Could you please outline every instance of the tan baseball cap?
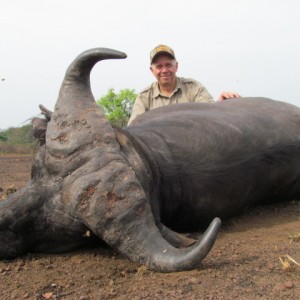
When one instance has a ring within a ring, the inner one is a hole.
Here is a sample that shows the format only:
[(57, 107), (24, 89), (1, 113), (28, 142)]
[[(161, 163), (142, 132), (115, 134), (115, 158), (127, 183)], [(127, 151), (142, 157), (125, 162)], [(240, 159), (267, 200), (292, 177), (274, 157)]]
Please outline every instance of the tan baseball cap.
[(158, 54), (165, 53), (169, 55), (173, 58), (176, 59), (175, 57), (175, 53), (174, 53), (173, 49), (168, 46), (164, 45), (159, 45), (153, 49), (150, 53), (150, 61), (151, 65), (154, 59)]

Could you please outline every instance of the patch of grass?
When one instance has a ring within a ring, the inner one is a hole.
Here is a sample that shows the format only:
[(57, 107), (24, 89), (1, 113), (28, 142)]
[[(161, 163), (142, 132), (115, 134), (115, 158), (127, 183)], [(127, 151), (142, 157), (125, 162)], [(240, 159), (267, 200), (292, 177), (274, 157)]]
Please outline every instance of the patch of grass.
[(290, 243), (295, 242), (300, 242), (300, 233), (298, 233), (296, 234), (290, 235), (289, 237)]
[(277, 250), (279, 260), (281, 264), (283, 271), (294, 271), (296, 266), (300, 267), (300, 263), (299, 263), (293, 258), (289, 255), (288, 254), (282, 255), (280, 255), (276, 246), (275, 245), (276, 252)]

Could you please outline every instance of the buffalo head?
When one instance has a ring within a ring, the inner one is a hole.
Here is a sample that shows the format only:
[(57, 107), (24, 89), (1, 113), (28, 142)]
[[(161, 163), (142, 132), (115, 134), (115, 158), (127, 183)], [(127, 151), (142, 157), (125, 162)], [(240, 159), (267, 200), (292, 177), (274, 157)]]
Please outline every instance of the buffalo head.
[(0, 258), (14, 257), (30, 251), (59, 252), (66, 251), (87, 243), (86, 231), (91, 231), (97, 237), (132, 260), (147, 265), (150, 269), (165, 272), (193, 269), (206, 257), (214, 243), (220, 227), (220, 220), (216, 217), (199, 241), (190, 240), (164, 226), (161, 221), (160, 200), (160, 176), (155, 166), (155, 162), (139, 144), (132, 135), (120, 129), (113, 128), (95, 101), (90, 88), (90, 73), (94, 65), (100, 60), (126, 58), (125, 53), (103, 48), (96, 48), (82, 53), (70, 65), (63, 80), (58, 99), (53, 113), (42, 107), (42, 111), (47, 118), (33, 120), (34, 132), (40, 142), (33, 161), (31, 180), (25, 188), (15, 193), (8, 199), (0, 203)]

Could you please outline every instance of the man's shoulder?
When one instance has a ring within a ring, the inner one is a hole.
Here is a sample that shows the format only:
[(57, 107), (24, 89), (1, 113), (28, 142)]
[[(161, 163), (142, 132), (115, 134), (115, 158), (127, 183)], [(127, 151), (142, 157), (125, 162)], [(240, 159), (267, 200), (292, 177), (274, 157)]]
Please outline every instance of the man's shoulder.
[(143, 89), (139, 92), (140, 95), (147, 94), (152, 90), (156, 89), (155, 88), (155, 84), (156, 84), (154, 81), (153, 83)]
[(190, 78), (179, 77), (180, 82), (183, 84), (187, 84), (187, 85), (191, 84), (196, 85), (201, 85), (197, 80)]

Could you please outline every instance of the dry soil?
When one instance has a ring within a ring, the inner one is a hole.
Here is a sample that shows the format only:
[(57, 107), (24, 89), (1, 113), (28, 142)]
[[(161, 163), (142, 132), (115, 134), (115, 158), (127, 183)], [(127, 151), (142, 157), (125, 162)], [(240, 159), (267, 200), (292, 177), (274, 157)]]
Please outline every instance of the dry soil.
[[(300, 267), (294, 262), (300, 262), (300, 202), (292, 202), (255, 208), (243, 215), (225, 222), (218, 239), (212, 251), (199, 267), (193, 271), (165, 274), (152, 272), (143, 267), (128, 260), (109, 248), (103, 248), (81, 249), (67, 254), (28, 254), (13, 260), (0, 260), (0, 299), (78, 299), (82, 300), (95, 299), (270, 299), (300, 299)], [(4, 195), (9, 187), (13, 185), (17, 189), (23, 188), (30, 179), (30, 171), (32, 158), (27, 156), (0, 156), (0, 167), (0, 197)]]

